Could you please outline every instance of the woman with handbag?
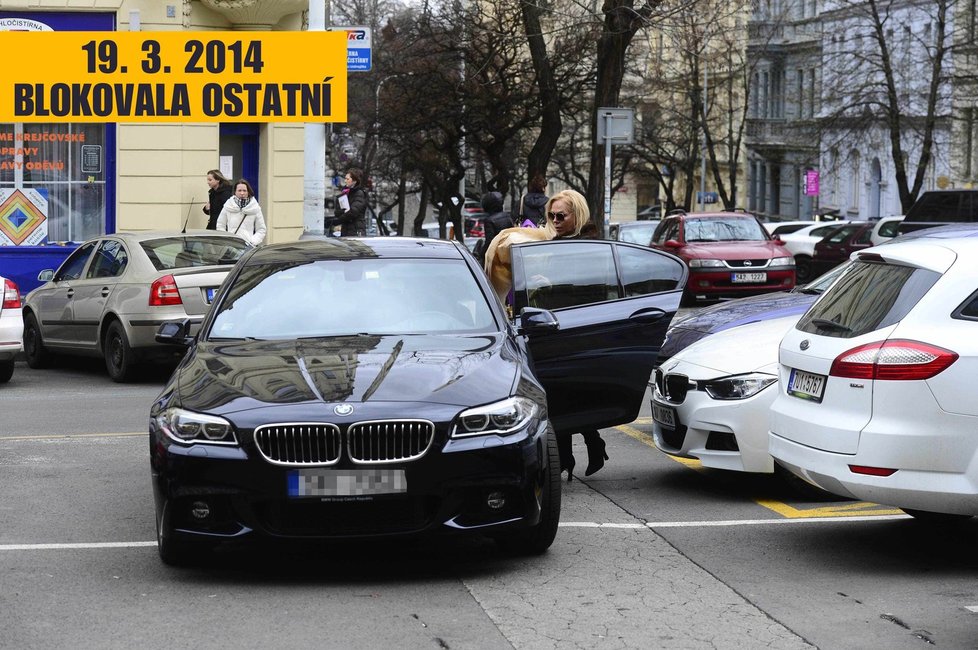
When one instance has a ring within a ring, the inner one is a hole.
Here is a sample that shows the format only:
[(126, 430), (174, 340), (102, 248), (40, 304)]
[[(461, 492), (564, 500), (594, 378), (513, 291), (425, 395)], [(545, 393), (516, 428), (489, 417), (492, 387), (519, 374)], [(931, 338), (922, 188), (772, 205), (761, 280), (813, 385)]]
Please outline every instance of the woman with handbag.
[(262, 244), (266, 235), (267, 229), (259, 203), (254, 197), (253, 188), (247, 180), (241, 179), (235, 183), (234, 194), (226, 202), (217, 221), (216, 229), (236, 234), (255, 246)]

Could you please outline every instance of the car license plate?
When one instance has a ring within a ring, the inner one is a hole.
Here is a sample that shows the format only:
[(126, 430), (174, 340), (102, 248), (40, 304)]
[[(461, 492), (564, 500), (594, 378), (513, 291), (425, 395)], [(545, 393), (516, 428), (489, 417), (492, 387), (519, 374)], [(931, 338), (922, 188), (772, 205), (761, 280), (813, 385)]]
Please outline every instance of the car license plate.
[(787, 389), (788, 394), (804, 399), (821, 403), (824, 391), (826, 376), (814, 374), (802, 371), (793, 368), (790, 373)]
[(292, 470), (288, 472), (288, 496), (292, 498), (315, 497), (345, 497), (370, 496), (403, 493), (407, 491), (406, 475), (403, 469), (362, 469), (350, 470), (319, 468)]
[(766, 272), (735, 272), (731, 274), (731, 282), (736, 283), (762, 283), (767, 281), (767, 276)]
[(206, 300), (207, 304), (211, 304), (214, 298), (216, 292), (216, 288), (210, 287), (212, 288), (206, 288)]
[(653, 419), (660, 424), (669, 428), (676, 428), (676, 417), (674, 408), (658, 404), (657, 402), (653, 401), (652, 403)]

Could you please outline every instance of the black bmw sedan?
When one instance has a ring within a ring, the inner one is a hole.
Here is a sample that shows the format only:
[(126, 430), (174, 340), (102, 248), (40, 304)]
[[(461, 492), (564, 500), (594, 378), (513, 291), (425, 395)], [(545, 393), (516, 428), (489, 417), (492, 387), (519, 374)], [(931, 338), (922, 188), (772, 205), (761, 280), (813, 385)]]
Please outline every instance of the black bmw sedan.
[(552, 544), (559, 520), (561, 489), (555, 430), (572, 432), (630, 422), (637, 416), (657, 351), (681, 298), (687, 270), (678, 258), (640, 246), (610, 241), (560, 241), (526, 244), (513, 248), (514, 306), (519, 317), (511, 322), (475, 259), (456, 242), (406, 238), (371, 238), (297, 242), (272, 245), (250, 251), (232, 269), (195, 337), (189, 337), (189, 322), (171, 322), (160, 327), (159, 341), (188, 345), (188, 352), (151, 408), (149, 432), (159, 551), (164, 563), (183, 563), (219, 542), (253, 537), (335, 539), (461, 532), (489, 534), (514, 553), (540, 553)]

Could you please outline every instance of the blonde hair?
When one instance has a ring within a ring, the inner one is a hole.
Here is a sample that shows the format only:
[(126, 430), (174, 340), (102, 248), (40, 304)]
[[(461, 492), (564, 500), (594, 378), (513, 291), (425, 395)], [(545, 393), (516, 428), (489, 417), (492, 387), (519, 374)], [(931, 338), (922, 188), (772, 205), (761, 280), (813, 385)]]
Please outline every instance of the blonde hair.
[[(551, 212), (552, 205), (555, 201), (562, 200), (566, 202), (570, 206), (570, 210), (575, 218), (575, 228), (572, 236), (579, 235), (584, 226), (590, 221), (590, 211), (585, 197), (577, 191), (570, 189), (559, 192), (549, 199), (546, 205), (546, 213)], [(554, 229), (554, 226), (548, 215), (546, 228)]]

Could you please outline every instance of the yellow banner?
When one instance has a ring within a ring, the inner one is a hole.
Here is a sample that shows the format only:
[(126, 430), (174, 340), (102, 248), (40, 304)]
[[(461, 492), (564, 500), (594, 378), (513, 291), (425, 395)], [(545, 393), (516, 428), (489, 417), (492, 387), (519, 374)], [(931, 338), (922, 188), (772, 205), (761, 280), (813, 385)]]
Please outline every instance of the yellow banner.
[(347, 32), (24, 32), (4, 31), (0, 33), (0, 50), (8, 54), (0, 84), (0, 122), (347, 122)]

